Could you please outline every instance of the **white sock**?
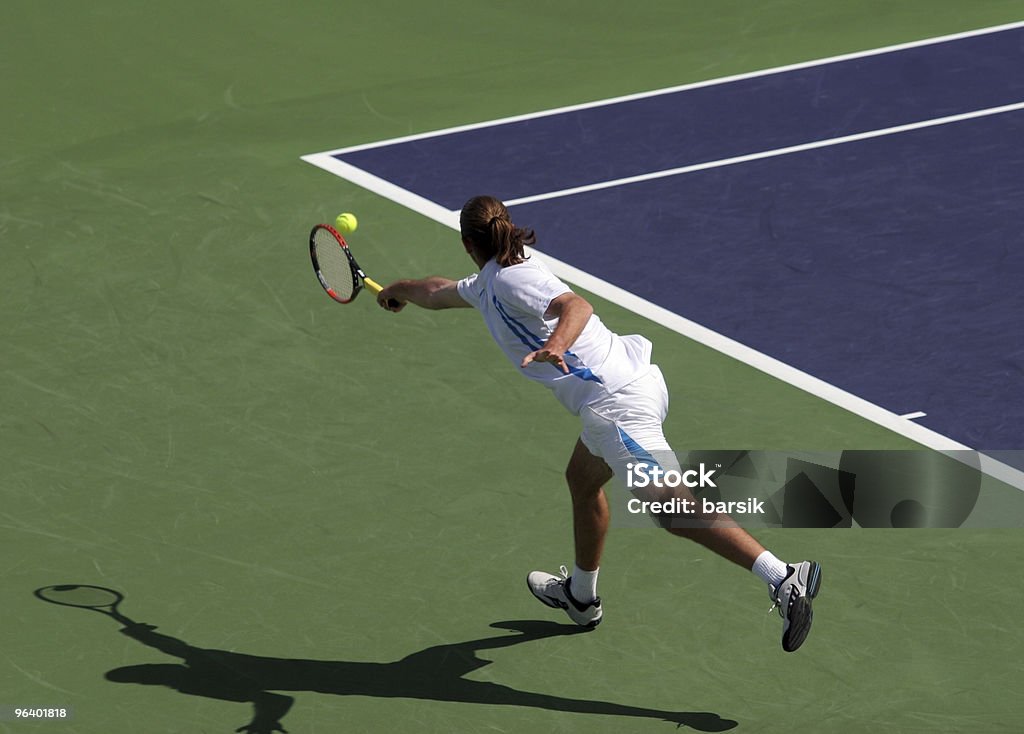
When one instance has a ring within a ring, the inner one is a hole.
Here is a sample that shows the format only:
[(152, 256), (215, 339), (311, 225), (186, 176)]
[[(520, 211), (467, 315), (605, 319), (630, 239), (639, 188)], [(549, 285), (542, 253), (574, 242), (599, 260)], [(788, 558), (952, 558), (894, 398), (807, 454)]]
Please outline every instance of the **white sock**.
[(787, 564), (779, 559), (770, 552), (766, 550), (759, 555), (752, 566), (751, 571), (765, 582), (768, 586), (776, 587), (785, 579), (788, 573), (788, 569)]
[(570, 591), (573, 598), (580, 603), (587, 603), (593, 601), (597, 596), (596, 592), (599, 569), (591, 571), (583, 571), (579, 567), (575, 564), (571, 577)]

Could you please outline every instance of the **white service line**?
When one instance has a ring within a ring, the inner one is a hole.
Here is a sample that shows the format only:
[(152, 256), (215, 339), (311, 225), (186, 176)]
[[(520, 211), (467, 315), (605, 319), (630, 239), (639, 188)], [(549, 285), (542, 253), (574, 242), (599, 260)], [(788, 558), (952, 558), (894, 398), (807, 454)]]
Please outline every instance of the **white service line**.
[(510, 206), (526, 204), (642, 182), (795, 153), (896, 134), (1024, 109), (1024, 101), (1016, 103), (879, 129), (728, 158), (642, 174), (507, 200), (505, 205)]
[(927, 417), (927, 413), (922, 411), (918, 411), (900, 415), (899, 417), (906, 420), (912, 420), (923, 417)]

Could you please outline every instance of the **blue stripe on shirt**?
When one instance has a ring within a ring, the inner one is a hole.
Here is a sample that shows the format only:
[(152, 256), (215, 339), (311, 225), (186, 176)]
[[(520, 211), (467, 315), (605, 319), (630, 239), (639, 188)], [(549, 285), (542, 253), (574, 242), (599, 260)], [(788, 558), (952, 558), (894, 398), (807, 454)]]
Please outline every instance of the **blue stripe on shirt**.
[[(504, 323), (531, 352), (543, 348), (543, 343), (539, 336), (535, 335), (523, 324), (510, 315), (496, 297), (492, 295), (492, 302)], [(588, 368), (575, 367), (566, 363), (570, 374), (586, 381), (602, 383), (601, 379)], [(578, 356), (570, 351), (566, 351), (565, 355), (579, 360)], [(558, 366), (553, 364), (555, 368), (561, 370)]]

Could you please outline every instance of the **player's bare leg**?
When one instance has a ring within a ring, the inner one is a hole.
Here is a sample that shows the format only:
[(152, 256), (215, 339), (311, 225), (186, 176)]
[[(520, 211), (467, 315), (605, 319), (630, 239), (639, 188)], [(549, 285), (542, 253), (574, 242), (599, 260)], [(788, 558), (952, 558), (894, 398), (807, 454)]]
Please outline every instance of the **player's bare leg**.
[(572, 499), (576, 566), (585, 571), (594, 571), (599, 568), (605, 537), (608, 531), (610, 516), (607, 499), (602, 487), (613, 477), (613, 471), (604, 460), (591, 454), (582, 441), (578, 440), (565, 473)]
[[(664, 527), (672, 534), (692, 540), (757, 575), (769, 585), (769, 596), (779, 609), (784, 622), (783, 626), (782, 645), (785, 651), (794, 651), (801, 646), (809, 631), (813, 617), (812, 602), (820, 587), (821, 573), (819, 564), (812, 560), (789, 565), (778, 559), (729, 516), (720, 512), (687, 517), (686, 523), (673, 523), (670, 517), (660, 518)], [(692, 527), (694, 520), (702, 527)], [(687, 500), (693, 496), (686, 490)], [(664, 499), (675, 492), (666, 492)]]
[(746, 570), (750, 570), (759, 556), (765, 551), (764, 547), (744, 529), (738, 526), (725, 514), (702, 518), (715, 526), (702, 528), (667, 528), (671, 534), (689, 539), (707, 548), (720, 556), (741, 566)]
[[(576, 564), (571, 576), (563, 566), (561, 577), (538, 571), (528, 575), (528, 585), (535, 596), (549, 606), (564, 609), (578, 625), (593, 627), (600, 623), (603, 612), (600, 599), (596, 594), (596, 580), (611, 515), (603, 487), (615, 474), (604, 460), (592, 454), (579, 439), (566, 470), (566, 478), (572, 498)], [(789, 565), (780, 561), (727, 514), (713, 513), (687, 517), (687, 523), (673, 523), (669, 517), (660, 518), (664, 527), (672, 534), (696, 542), (722, 557), (756, 574), (768, 584), (771, 598), (779, 606), (784, 622), (782, 644), (786, 651), (796, 650), (806, 638), (812, 619), (811, 601), (817, 593), (820, 583), (820, 566), (812, 561)], [(678, 492), (652, 488), (652, 496), (645, 499), (664, 500)], [(698, 521), (701, 527), (692, 527), (693, 521)], [(687, 490), (687, 499), (693, 499)]]
[(575, 564), (572, 574), (563, 566), (559, 577), (542, 571), (531, 572), (527, 579), (528, 586), (535, 597), (548, 606), (564, 609), (577, 624), (587, 627), (594, 627), (600, 623), (602, 615), (601, 601), (596, 592), (597, 574), (611, 515), (602, 485), (613, 477), (613, 472), (604, 460), (591, 454), (582, 441), (578, 441), (566, 470), (566, 478), (572, 498), (574, 534)]

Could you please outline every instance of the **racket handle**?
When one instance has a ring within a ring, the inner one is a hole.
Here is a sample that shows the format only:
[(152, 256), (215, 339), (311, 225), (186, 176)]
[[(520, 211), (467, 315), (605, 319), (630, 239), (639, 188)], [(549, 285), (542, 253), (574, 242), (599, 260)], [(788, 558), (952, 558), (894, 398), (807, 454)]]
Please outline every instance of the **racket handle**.
[[(363, 282), (368, 289), (376, 295), (380, 293), (383, 289), (382, 286), (370, 278), (363, 276)], [(388, 305), (392, 308), (398, 308), (400, 304), (396, 299), (388, 299)]]

